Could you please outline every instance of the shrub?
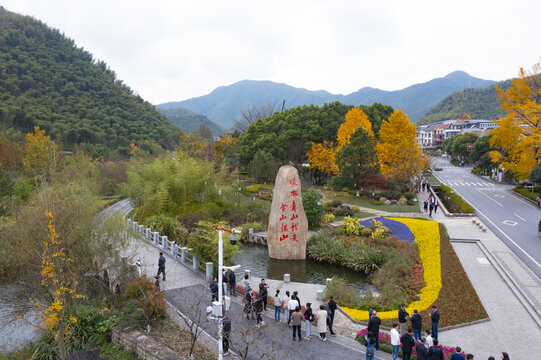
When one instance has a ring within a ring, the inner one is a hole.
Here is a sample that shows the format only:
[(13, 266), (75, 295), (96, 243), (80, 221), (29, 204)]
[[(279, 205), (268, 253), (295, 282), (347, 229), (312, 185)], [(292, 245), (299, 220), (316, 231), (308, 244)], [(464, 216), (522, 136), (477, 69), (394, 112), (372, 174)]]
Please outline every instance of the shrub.
[(338, 207), (342, 205), (344, 203), (340, 200), (332, 200), (331, 205), (332, 208)]
[(170, 241), (176, 241), (180, 244), (187, 245), (188, 237), (188, 233), (187, 231), (178, 220), (164, 215), (158, 215), (150, 217), (146, 221), (147, 225), (154, 231), (158, 232), (162, 235), (166, 235)]
[(409, 201), (414, 199), (416, 196), (417, 195), (411, 192), (408, 192), (404, 194), (405, 198)]
[(444, 203), (447, 210), (453, 213), (475, 213), (475, 209), (469, 204), (465, 201), (457, 194), (450, 188), (444, 185), (440, 185), (438, 192), (441, 194), (440, 198)]
[(323, 205), (324, 211), (329, 212), (332, 210), (333, 206), (332, 207), (332, 203), (331, 201), (327, 201), (326, 203), (325, 201)]
[(331, 282), (327, 286), (323, 294), (323, 298), (328, 298), (331, 294), (339, 303), (339, 305), (350, 307), (356, 307), (360, 305), (360, 300), (357, 291), (350, 285), (345, 280), (333, 277)]
[(372, 233), (372, 230), (369, 228), (363, 228), (362, 230), (361, 228), (360, 235), (363, 237), (371, 237)]
[(522, 195), (536, 202), (538, 194), (535, 192), (532, 193), (531, 189), (524, 188), (524, 187), (520, 185), (512, 189), (513, 191)]
[(147, 320), (156, 320), (165, 317), (166, 311), (165, 297), (164, 293), (159, 291), (152, 280), (145, 278), (139, 278), (128, 284), (125, 293), (126, 298), (131, 299), (136, 299), (140, 308), (143, 312), (144, 315)]
[(407, 203), (408, 200), (404, 197), (402, 197), (397, 201), (403, 203)]
[(379, 200), (380, 203), (383, 203), (388, 199), (384, 197), (380, 197)]
[(471, 173), (478, 175), (480, 175), (480, 169), (476, 168), (473, 168), (471, 171)]
[(363, 228), (364, 227), (360, 225), (359, 220), (358, 218), (353, 218), (348, 216), (344, 218), (344, 230), (346, 234), (351, 235), (360, 235), (360, 233)]
[(353, 216), (353, 211), (349, 208), (338, 208), (332, 213), (336, 216)]
[(353, 213), (357, 213), (362, 211), (361, 210), (359, 206), (351, 206), (351, 209)]
[(191, 232), (196, 226), (199, 221), (203, 218), (203, 214), (199, 213), (193, 213), (191, 214), (185, 215), (180, 217), (179, 220), (182, 225)]
[(305, 212), (309, 225), (314, 228), (319, 226), (321, 222), (324, 212), (322, 205), (317, 205), (322, 196), (312, 189), (310, 189), (302, 194), (302, 201)]
[(325, 214), (322, 219), (322, 223), (326, 223), (325, 224), (333, 222), (335, 218), (335, 215), (331, 213), (327, 213), (329, 214)]

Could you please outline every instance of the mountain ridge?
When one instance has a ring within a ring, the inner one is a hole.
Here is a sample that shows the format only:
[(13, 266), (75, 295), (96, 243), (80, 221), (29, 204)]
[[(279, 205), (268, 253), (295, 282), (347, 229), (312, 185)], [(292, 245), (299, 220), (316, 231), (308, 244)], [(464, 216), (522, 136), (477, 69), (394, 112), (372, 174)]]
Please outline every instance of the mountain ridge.
[(337, 101), (355, 106), (362, 105), (370, 105), (375, 102), (386, 104), (405, 111), (413, 122), (421, 117), (446, 96), (453, 92), (469, 87), (478, 88), (490, 85), (496, 82), (474, 77), (463, 71), (458, 70), (441, 77), (432, 79), (426, 82), (411, 85), (402, 89), (389, 91), (371, 87), (363, 87), (356, 91), (349, 94), (334, 94), (324, 90), (310, 90), (268, 80), (243, 80), (227, 85), (223, 85), (216, 88), (208, 94), (179, 101), (173, 101), (155, 105), (159, 108), (185, 107), (199, 114), (206, 115), (209, 119), (225, 128), (230, 128), (243, 109), (251, 105), (257, 105), (269, 103), (279, 106), (285, 99), (287, 108), (312, 104), (320, 106), (326, 103)]

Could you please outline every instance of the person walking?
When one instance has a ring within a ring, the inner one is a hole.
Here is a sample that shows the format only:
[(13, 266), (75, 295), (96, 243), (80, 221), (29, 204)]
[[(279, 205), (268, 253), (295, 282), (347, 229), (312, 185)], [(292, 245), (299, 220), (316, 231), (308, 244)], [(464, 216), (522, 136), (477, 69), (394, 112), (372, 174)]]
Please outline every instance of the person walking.
[(420, 340), (421, 336), (422, 336), (421, 331), (422, 333), (422, 316), (419, 314), (417, 309), (414, 310), (414, 315), (410, 317), (411, 322), (413, 330), (414, 330), (414, 336), (415, 340)]
[(502, 352), (501, 355), (501, 359), (504, 360), (510, 360), (508, 353), (504, 352)]
[(465, 358), (461, 353), (461, 349), (458, 345), (456, 348), (455, 346), (455, 353), (452, 354), (450, 358), (450, 360), (465, 360)]
[(407, 322), (407, 318), (409, 317), (409, 313), (405, 310), (406, 305), (402, 303), (398, 311), (399, 329), (399, 334), (402, 335), (405, 333), (406, 326)]
[(229, 346), (231, 330), (232, 324), (231, 326), (231, 321), (225, 314), (222, 318), (223, 330), (223, 340), (222, 338), (223, 350), (224, 351), (223, 355), (228, 355)]
[(320, 340), (325, 341), (326, 341), (326, 336), (325, 338), (326, 333), (327, 323), (327, 311), (325, 311), (323, 304), (320, 304), (320, 309), (317, 313), (317, 330), (320, 336)]
[(311, 332), (312, 322), (314, 318), (313, 312), (311, 307), (311, 303), (306, 303), (306, 308), (304, 314), (305, 326), (306, 330), (306, 334), (305, 339), (310, 341), (311, 337)]
[(371, 319), (373, 314), (376, 312), (376, 308), (375, 307), (371, 307), (371, 309), (369, 309), (369, 320)]
[(283, 308), (284, 308), (284, 321), (287, 322), (289, 321), (289, 309), (290, 293), (289, 291), (286, 291), (286, 293), (283, 298), (281, 303)]
[(425, 200), (423, 204), (423, 206), (424, 212), (428, 212), (428, 200)]
[(429, 216), (432, 217), (432, 213), (434, 209), (434, 205), (432, 201), (430, 199), (429, 204)]
[(292, 320), (293, 334), (293, 341), (297, 340), (296, 339), (296, 334), (298, 335), (299, 341), (302, 341), (301, 332), (301, 327), (303, 319), (303, 315), (300, 310), (300, 306), (297, 306), (295, 310), (292, 314), (291, 316)]
[(438, 339), (438, 327), (440, 318), (440, 314), (438, 309), (436, 305), (432, 305), (432, 311), (430, 316), (431, 318), (431, 326), (432, 336), (434, 339)]
[(423, 336), (420, 341), (415, 346), (417, 358), (417, 360), (428, 360), (428, 349), (426, 346), (426, 340)]
[(277, 289), (273, 299), (275, 312), (274, 317), (275, 317), (275, 321), (280, 321), (281, 310), (282, 304), (281, 305), (280, 291), (281, 290)]
[(323, 304), (325, 312), (326, 310), (327, 312), (327, 325), (329, 329), (330, 333), (330, 335), (335, 335), (335, 333), (332, 327), (331, 317), (330, 300), (328, 297)]
[(213, 277), (213, 279), (210, 284), (211, 297), (211, 301), (214, 302), (214, 301), (218, 301), (218, 295), (219, 291), (218, 287), (217, 278), (215, 277)]
[(165, 266), (166, 260), (161, 251), (159, 254), (158, 269), (158, 271), (157, 276), (159, 277), (161, 273), (163, 277), (163, 281), (167, 280), (166, 279)]
[(472, 354), (467, 354), (466, 357), (467, 360), (472, 360), (474, 359), (474, 355)]
[(403, 334), (401, 339), (403, 355), (403, 360), (409, 360), (411, 359), (412, 351), (415, 345), (415, 341), (412, 335), (413, 333), (413, 329), (409, 328), (407, 333)]
[(230, 295), (235, 296), (236, 296), (236, 275), (234, 271), (230, 270), (229, 273), (229, 281), (230, 291)]
[(173, 253), (174, 263), (177, 263), (178, 256), (178, 252), (179, 248), (177, 242), (175, 241), (174, 240), (171, 247), (172, 255)]
[(373, 336), (376, 342), (375, 345), (376, 350), (379, 350), (379, 329), (381, 322), (381, 320), (378, 313), (374, 313), (368, 324), (367, 330), (372, 333)]
[(375, 350), (374, 346), (376, 342), (375, 338), (371, 332), (368, 332), (366, 336), (366, 360), (374, 360), (375, 354)]
[[(334, 324), (335, 311), (337, 310), (337, 304), (334, 300), (334, 299), (333, 295), (330, 295), (329, 298), (330, 319), (330, 327), (329, 327), (331, 330)], [(331, 331), (331, 335), (335, 335), (335, 333), (332, 329)]]
[(293, 294), (293, 295), (297, 301), (298, 302), (298, 306), (301, 307), (301, 303), (300, 299), (298, 295), (298, 291), (294, 291)]
[(429, 347), (433, 346), (433, 340), (434, 340), (431, 334), (430, 330), (426, 329), (424, 332), (424, 336), (426, 340), (427, 348), (431, 348)]
[(262, 277), (261, 282), (259, 285), (259, 296), (262, 297), (263, 301), (263, 310), (266, 311), (267, 309), (267, 304), (268, 290), (268, 286), (265, 282), (265, 279), (263, 278)]
[(434, 197), (433, 199), (434, 213), (437, 213), (438, 206), (439, 204), (437, 198)]
[(398, 326), (400, 326), (396, 323), (394, 323), (391, 330), (390, 329), (390, 334), (392, 350), (392, 358), (393, 360), (397, 360), (401, 342), (400, 337), (398, 330)]
[(422, 183), (422, 191), (424, 192), (426, 188), (426, 183), (424, 180)]
[(431, 360), (444, 360), (444, 354), (442, 348), (438, 347), (438, 340), (434, 340), (434, 345), (429, 348), (428, 353), (428, 359)]

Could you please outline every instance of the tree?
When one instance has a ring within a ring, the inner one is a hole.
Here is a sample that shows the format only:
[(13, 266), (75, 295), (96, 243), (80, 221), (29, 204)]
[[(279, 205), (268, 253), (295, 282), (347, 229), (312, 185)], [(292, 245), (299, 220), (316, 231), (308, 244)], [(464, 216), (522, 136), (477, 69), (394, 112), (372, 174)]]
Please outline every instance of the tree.
[(375, 148), (379, 159), (381, 173), (390, 179), (396, 182), (401, 182), (410, 183), (414, 176), (418, 174), (425, 168), (427, 163), (422, 154), (415, 140), (416, 129), (414, 124), (410, 122), (406, 114), (400, 110), (395, 110), (388, 120), (383, 122), (380, 131), (380, 140)]
[(209, 128), (203, 124), (199, 127), (197, 133), (200, 137), (204, 139), (211, 140), (213, 139), (212, 134)]
[(228, 164), (236, 161), (237, 145), (237, 138), (232, 137), (231, 134), (226, 134), (221, 136), (219, 141), (214, 144), (214, 156), (216, 164), (220, 164), (225, 161)]
[(463, 133), (465, 134), (455, 135), (456, 138), (453, 143), (451, 151), (451, 154), (455, 156), (460, 156), (465, 159), (469, 159), (470, 155), (469, 146), (475, 143), (479, 137), (474, 133)]
[(339, 149), (345, 145), (348, 144), (353, 133), (360, 127), (364, 129), (370, 136), (374, 136), (372, 129), (372, 125), (368, 119), (366, 115), (361, 109), (357, 108), (353, 108), (346, 113), (344, 122), (339, 128), (337, 134), (337, 141)]
[(20, 148), (16, 142), (10, 140), (4, 131), (0, 136), (0, 165), (2, 165), (7, 169), (11, 169), (22, 162), (22, 154)]
[(206, 158), (206, 153), (207, 145), (199, 135), (183, 133), (180, 137), (178, 146), (177, 151), (182, 152), (188, 155), (189, 157), (202, 159)]
[(377, 159), (377, 155), (374, 149), (377, 141), (363, 128), (359, 127), (350, 138), (350, 142), (343, 147), (336, 155), (336, 162), (340, 172), (340, 176), (350, 179), (350, 183), (354, 184), (357, 189), (361, 188), (361, 183), (364, 176), (368, 174), (379, 173), (379, 165)]
[(239, 131), (242, 134), (246, 133), (249, 126), (254, 123), (259, 119), (265, 119), (272, 116), (274, 114), (276, 106), (269, 102), (265, 105), (262, 104), (258, 105), (252, 105), (245, 109), (241, 111), (240, 119), (234, 121), (234, 129)]
[(538, 162), (533, 168), (528, 177), (531, 182), (537, 183), (541, 183), (541, 162)]
[(526, 71), (521, 67), (518, 78), (512, 80), (511, 86), (505, 91), (497, 87), (501, 110), (507, 114), (496, 121), (498, 127), (493, 130), (490, 145), (495, 146), (498, 150), (491, 151), (490, 156), (493, 162), (500, 163), (502, 167), (511, 172), (519, 179), (525, 179), (531, 171), (535, 164), (541, 160), (541, 62), (537, 62), (531, 71)]
[(277, 173), (280, 164), (273, 158), (272, 154), (263, 150), (259, 150), (255, 155), (249, 166), (249, 171), (250, 175), (260, 180), (265, 181), (273, 181)]
[(42, 175), (48, 173), (51, 167), (55, 166), (56, 148), (49, 136), (45, 136), (45, 130), (40, 130), (39, 126), (34, 126), (34, 133), (30, 133), (26, 134), (26, 140), (23, 149), (23, 164), (27, 172), (31, 173), (33, 175)]
[(302, 193), (302, 199), (303, 205), (308, 222), (311, 228), (315, 228), (319, 227), (322, 218), (324, 214), (324, 210), (322, 204), (318, 204), (322, 196), (313, 189), (309, 189), (309, 190)]
[(336, 151), (332, 142), (327, 142), (326, 140), (322, 143), (313, 143), (310, 149), (307, 154), (308, 160), (313, 170), (317, 170), (327, 175), (337, 174), (339, 171), (338, 167), (335, 162), (336, 156)]
[(69, 327), (78, 321), (75, 317), (67, 317), (66, 310), (66, 306), (75, 299), (85, 298), (77, 292), (78, 281), (66, 270), (72, 260), (67, 257), (63, 241), (59, 234), (55, 231), (54, 217), (51, 212), (46, 212), (45, 215), (49, 220), (48, 226), (49, 236), (44, 244), (42, 256), (41, 277), (41, 284), (46, 290), (48, 297), (48, 302), (43, 302), (36, 300), (31, 300), (31, 305), (37, 309), (38, 322), (34, 325), (40, 329), (54, 333), (55, 340), (61, 360), (65, 360), (67, 356), (66, 345), (66, 339), (69, 335)]

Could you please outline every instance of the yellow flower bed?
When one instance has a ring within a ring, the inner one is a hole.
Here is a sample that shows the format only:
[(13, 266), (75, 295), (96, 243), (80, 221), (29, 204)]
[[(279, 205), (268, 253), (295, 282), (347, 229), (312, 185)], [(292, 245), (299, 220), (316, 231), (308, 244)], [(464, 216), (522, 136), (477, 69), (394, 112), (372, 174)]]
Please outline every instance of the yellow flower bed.
[[(440, 241), (438, 222), (417, 219), (401, 218), (388, 218), (405, 224), (409, 228), (415, 237), (415, 241), (418, 245), (419, 253), (423, 265), (424, 273), (424, 279), (426, 286), (421, 289), (420, 294), (420, 300), (410, 303), (405, 310), (409, 313), (413, 313), (414, 309), (421, 311), (432, 305), (438, 297), (441, 287), (441, 274)], [(360, 321), (369, 319), (368, 311), (342, 307), (343, 310), (354, 319)], [(379, 312), (380, 319), (391, 319), (398, 318), (398, 309), (393, 311)]]

